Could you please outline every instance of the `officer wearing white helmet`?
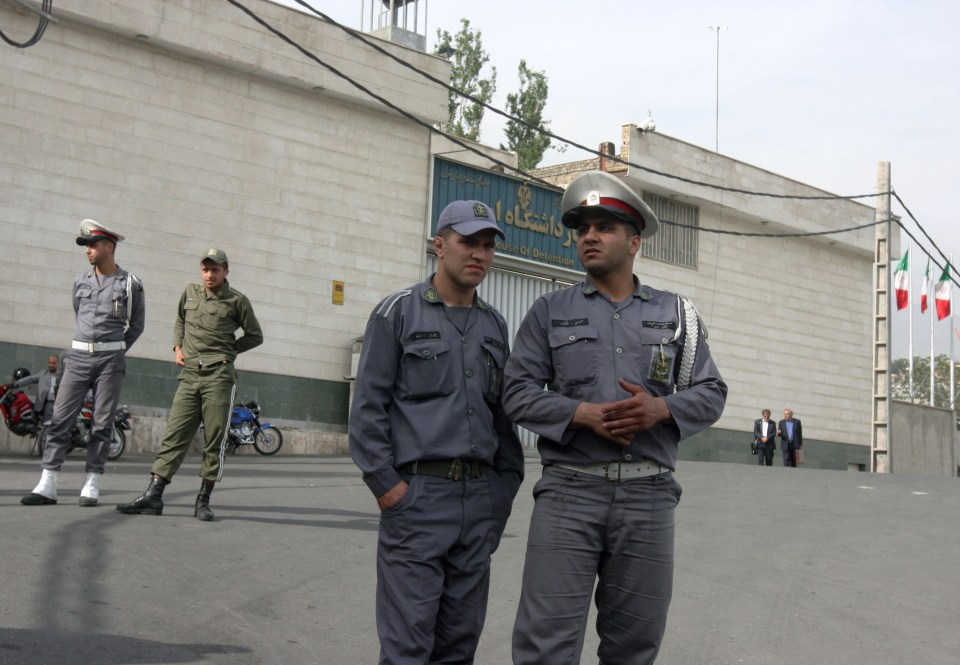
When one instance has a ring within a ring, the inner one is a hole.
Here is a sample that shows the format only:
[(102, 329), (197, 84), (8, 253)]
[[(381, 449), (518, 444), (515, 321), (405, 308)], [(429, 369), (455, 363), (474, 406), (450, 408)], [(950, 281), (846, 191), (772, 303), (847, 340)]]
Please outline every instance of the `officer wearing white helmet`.
[(600, 662), (606, 665), (653, 664), (659, 649), (672, 592), (674, 513), (681, 491), (673, 475), (680, 441), (712, 425), (722, 414), (727, 390), (705, 343), (705, 332), (692, 305), (675, 294), (642, 285), (632, 270), (643, 239), (657, 233), (659, 221), (642, 199), (619, 179), (605, 172), (587, 172), (571, 182), (562, 199), (563, 224), (577, 232), (577, 252), (587, 278), (579, 284), (544, 295), (534, 303), (520, 327), (505, 372), (504, 404), (509, 418), (537, 434), (544, 474), (537, 484), (519, 604), (513, 636), (513, 664), (578, 665), (591, 594), (599, 576), (596, 596)]
[(56, 504), (59, 472), (67, 453), (72, 429), (88, 389), (94, 388), (94, 411), (91, 429), (91, 442), (86, 449), (86, 473), (79, 499), (79, 506), (94, 506), (98, 504), (100, 476), (104, 473), (125, 366), (125, 355), (144, 330), (145, 305), (142, 281), (117, 265), (114, 258), (116, 246), (124, 237), (92, 219), (84, 219), (75, 243), (84, 247), (91, 269), (76, 278), (73, 285), (73, 300), (76, 322), (71, 348), (63, 358), (63, 375), (57, 390), (51, 422), (47, 432), (42, 461), (41, 479), (33, 491), (20, 500), (24, 505), (41, 505)]
[(349, 426), (350, 451), (381, 511), (378, 542), (376, 611), (381, 665), (473, 662), (486, 612), (492, 552), (496, 550), (524, 473), (524, 455), (514, 427), (505, 417), (501, 400), (503, 367), (509, 350), (506, 324), (502, 316), (475, 293), (492, 264), (497, 236), (503, 237), (492, 210), (483, 201), (453, 201), (441, 212), (433, 245), (438, 261), (438, 271), (425, 281), (386, 297), (371, 313), (365, 332)]

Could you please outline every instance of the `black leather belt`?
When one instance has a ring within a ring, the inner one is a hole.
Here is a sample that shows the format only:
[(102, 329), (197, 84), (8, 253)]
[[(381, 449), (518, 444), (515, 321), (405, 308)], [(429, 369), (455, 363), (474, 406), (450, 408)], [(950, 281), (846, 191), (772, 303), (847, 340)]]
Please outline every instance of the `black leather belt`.
[(477, 460), (465, 459), (451, 459), (453, 460), (419, 461), (399, 467), (398, 472), (414, 475), (423, 475), (444, 478), (457, 481), (481, 477), (483, 473), (492, 469), (489, 465)]
[(207, 364), (202, 364), (198, 365), (198, 369), (212, 369), (222, 365), (230, 364), (233, 361), (227, 360), (222, 360)]

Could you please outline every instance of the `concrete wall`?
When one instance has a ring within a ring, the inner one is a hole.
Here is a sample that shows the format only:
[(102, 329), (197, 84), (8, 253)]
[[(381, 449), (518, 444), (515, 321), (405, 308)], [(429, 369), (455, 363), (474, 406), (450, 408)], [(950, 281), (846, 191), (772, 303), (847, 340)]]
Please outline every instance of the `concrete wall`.
[[(869, 447), (872, 397), (873, 229), (811, 237), (761, 237), (737, 234), (777, 234), (829, 231), (873, 222), (875, 209), (861, 203), (845, 200), (807, 200), (759, 196), (719, 191), (630, 167), (628, 181), (643, 182), (643, 188), (700, 208), (699, 265), (695, 270), (649, 261), (638, 262), (637, 272), (655, 286), (665, 285), (692, 298), (709, 326), (711, 351), (731, 391), (719, 427), (750, 432), (762, 408), (770, 408), (776, 421), (787, 407), (803, 422), (805, 439)], [(821, 196), (828, 192), (658, 133), (640, 134), (630, 125), (624, 128), (631, 163), (690, 179), (744, 190), (786, 195)]]
[[(285, 414), (320, 432), (344, 432), (345, 403), (330, 417), (311, 416), (313, 397), (332, 400), (345, 393), (352, 346), (374, 304), (397, 285), (420, 279), (426, 230), (430, 163), (430, 132), (379, 104), (266, 31), (229, 3), (182, 0), (57, 0), (53, 23), (36, 46), (22, 50), (0, 45), (0, 233), (6, 240), (0, 244), (0, 345), (9, 368), (67, 346), (74, 330), (69, 284), (88, 264), (73, 239), (82, 218), (96, 218), (128, 237), (117, 249), (117, 261), (144, 279), (147, 301), (147, 330), (128, 355), (140, 381), (128, 377), (124, 398), (152, 417), (169, 404), (172, 393), (172, 328), (176, 304), (185, 283), (199, 279), (199, 259), (209, 246), (223, 247), (230, 257), (230, 283), (250, 297), (265, 332), (265, 344), (237, 359), (242, 381), (257, 377), (297, 380), (302, 412)], [(447, 92), (317, 18), (260, 0), (245, 4), (324, 60), (430, 124), (447, 117)], [(449, 62), (384, 42), (384, 47), (443, 80), (448, 76)], [(10, 4), (2, 7), (5, 32), (32, 32), (37, 18)], [(332, 304), (333, 280), (344, 281), (344, 305)]]
[[(826, 468), (843, 468), (842, 463), (860, 467), (862, 454), (845, 450), (848, 445), (869, 449), (872, 399), (873, 228), (826, 236), (792, 237), (781, 234), (820, 232), (871, 223), (875, 209), (850, 200), (802, 200), (725, 192), (657, 174), (653, 171), (737, 189), (785, 195), (824, 196), (827, 192), (659, 133), (639, 133), (634, 125), (623, 126), (620, 155), (638, 167), (608, 162), (608, 168), (638, 191), (652, 192), (699, 208), (698, 267), (689, 268), (643, 258), (634, 267), (642, 282), (682, 293), (693, 300), (709, 327), (711, 351), (730, 389), (726, 408), (717, 429), (750, 432), (763, 407), (771, 409), (775, 420), (789, 407), (804, 424), (804, 439), (836, 447), (823, 458)], [(568, 182), (580, 171), (598, 167), (598, 159), (541, 169), (538, 174), (559, 184)], [(768, 234), (782, 237), (760, 237), (748, 234)], [(729, 454), (740, 455), (736, 446)]]
[(950, 410), (896, 401), (890, 401), (890, 473), (925, 475), (958, 476), (956, 413)]

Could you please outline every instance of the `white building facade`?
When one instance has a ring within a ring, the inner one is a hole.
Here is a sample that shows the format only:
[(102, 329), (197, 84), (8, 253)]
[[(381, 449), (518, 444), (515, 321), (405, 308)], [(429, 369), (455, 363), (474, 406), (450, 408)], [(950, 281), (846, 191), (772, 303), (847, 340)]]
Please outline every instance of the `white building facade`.
[[(509, 237), (482, 292), (516, 326), (535, 297), (582, 278), (558, 219), (559, 192), (490, 171), (491, 162), (426, 129), (447, 117), (447, 91), (322, 20), (263, 0), (245, 0), (251, 10), (330, 65), (417, 118), (404, 118), (284, 42), (228, 3), (199, 3), (188, 0), (57, 0), (56, 17), (38, 44), (23, 50), (0, 45), (0, 233), (0, 281), (0, 351), (10, 367), (42, 368), (46, 355), (67, 346), (74, 326), (68, 287), (87, 262), (73, 240), (80, 220), (93, 217), (127, 236), (117, 251), (118, 262), (144, 279), (147, 297), (147, 330), (131, 352), (123, 396), (136, 415), (133, 449), (154, 450), (175, 385), (171, 337), (176, 304), (184, 285), (198, 278), (199, 257), (214, 245), (230, 255), (231, 284), (249, 296), (264, 329), (265, 344), (238, 358), (239, 396), (260, 400), (264, 416), (285, 426), (285, 453), (345, 453), (351, 358), (371, 309), (384, 295), (428, 276), (433, 262), (426, 243), (441, 207), (463, 190), (443, 185), (441, 171), (503, 187), (504, 195), (468, 190), (497, 208)], [(777, 199), (710, 189), (605, 159), (541, 169), (539, 176), (562, 186), (583, 169), (605, 167), (643, 194), (662, 218), (697, 230), (668, 225), (635, 266), (642, 282), (691, 296), (710, 328), (710, 347), (731, 390), (726, 412), (715, 428), (681, 447), (681, 458), (748, 462), (750, 433), (761, 408), (790, 408), (803, 420), (811, 464), (836, 468), (865, 466), (869, 450), (871, 393), (872, 229), (820, 237), (777, 237), (784, 233), (838, 230), (872, 221), (874, 208), (846, 200)], [(618, 155), (633, 164), (698, 181), (758, 192), (814, 196), (824, 192), (686, 143), (626, 125)], [(379, 45), (433, 77), (448, 78), (449, 62), (413, 49), (378, 40)], [(37, 18), (14, 7), (0, 7), (4, 32), (32, 33)], [(512, 164), (516, 156), (471, 143), (477, 151)], [(28, 444), (3, 432), (0, 444), (18, 450)], [(717, 234), (712, 231), (772, 234), (767, 237)], [(540, 204), (539, 222), (523, 214)]]

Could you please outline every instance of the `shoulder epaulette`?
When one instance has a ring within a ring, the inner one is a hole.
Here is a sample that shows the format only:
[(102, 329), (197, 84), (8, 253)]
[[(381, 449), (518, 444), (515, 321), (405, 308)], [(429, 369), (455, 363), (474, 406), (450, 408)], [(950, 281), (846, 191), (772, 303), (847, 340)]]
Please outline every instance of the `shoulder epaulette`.
[(378, 317), (385, 317), (389, 316), (393, 308), (399, 300), (412, 294), (412, 289), (404, 289), (404, 290), (393, 293), (382, 301), (376, 313)]

